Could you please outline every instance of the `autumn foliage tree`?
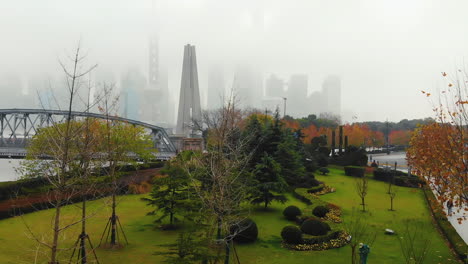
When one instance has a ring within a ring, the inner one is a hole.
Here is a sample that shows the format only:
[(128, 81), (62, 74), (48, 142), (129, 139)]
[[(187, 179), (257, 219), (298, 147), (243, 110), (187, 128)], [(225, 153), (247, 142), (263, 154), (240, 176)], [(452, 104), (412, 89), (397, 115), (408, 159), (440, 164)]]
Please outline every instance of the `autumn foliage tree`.
[[(465, 205), (468, 201), (468, 117), (468, 75), (461, 71), (459, 71), (451, 76), (446, 73), (442, 73), (444, 79), (447, 83), (446, 89), (441, 91), (433, 109), (436, 115), (436, 122), (419, 127), (413, 134), (407, 154), (407, 159), (409, 164), (421, 178), (427, 182), (437, 193), (438, 200), (443, 203), (449, 200), (453, 202), (456, 207)], [(427, 97), (432, 98), (430, 93), (422, 91)]]

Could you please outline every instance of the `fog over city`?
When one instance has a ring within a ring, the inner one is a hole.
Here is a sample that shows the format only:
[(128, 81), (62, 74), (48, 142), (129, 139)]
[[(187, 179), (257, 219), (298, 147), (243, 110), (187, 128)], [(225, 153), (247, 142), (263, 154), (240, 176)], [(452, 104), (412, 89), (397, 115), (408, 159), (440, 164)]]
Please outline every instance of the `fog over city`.
[[(100, 65), (92, 74), (96, 81), (114, 83), (120, 89), (128, 76), (139, 76), (141, 86), (147, 85), (149, 44), (152, 37), (158, 42), (160, 72), (167, 80), (169, 112), (168, 123), (175, 123), (181, 80), (184, 45), (195, 44), (202, 109), (214, 106), (209, 102), (215, 93), (207, 88), (211, 74), (215, 72), (214, 82), (223, 86), (215, 97), (235, 86), (236, 78), (242, 78), (243, 72), (254, 79), (258, 97), (267, 97), (266, 82), (272, 76), (291, 85), (295, 77), (306, 75), (307, 91), (312, 101), (296, 101), (288, 96), (287, 107), (302, 107), (304, 114), (313, 113), (313, 97), (322, 91), (322, 84), (331, 76), (341, 82), (341, 113), (343, 121), (395, 120), (432, 117), (431, 104), (420, 90), (436, 90), (442, 84), (440, 72), (452, 72), (464, 65), (464, 59), (468, 53), (468, 37), (466, 33), (468, 1), (458, 0), (443, 1), (439, 0), (293, 0), (289, 1), (269, 0), (143, 0), (139, 1), (121, 0), (80, 1), (48, 0), (39, 1), (31, 0), (8, 1), (0, 0), (0, 108), (38, 108), (36, 90), (45, 89), (49, 84), (56, 88), (62, 87), (61, 70), (58, 61), (71, 54), (80, 40), (83, 49), (88, 52), (87, 63)], [(260, 98), (254, 98), (259, 103), (253, 103), (253, 107), (262, 108)], [(25, 98), (11, 95), (20, 91)], [(241, 101), (254, 100), (240, 96)]]

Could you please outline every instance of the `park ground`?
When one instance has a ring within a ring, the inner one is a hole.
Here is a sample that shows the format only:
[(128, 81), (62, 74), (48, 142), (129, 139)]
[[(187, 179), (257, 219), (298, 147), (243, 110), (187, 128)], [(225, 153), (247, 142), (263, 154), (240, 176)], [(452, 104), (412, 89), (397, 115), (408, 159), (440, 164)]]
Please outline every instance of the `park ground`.
[[(397, 236), (404, 225), (404, 220), (411, 219), (417, 222), (431, 242), (429, 252), (425, 263), (458, 263), (444, 240), (434, 225), (422, 191), (418, 189), (399, 187), (394, 203), (395, 211), (389, 211), (390, 202), (386, 190), (386, 183), (369, 180), (369, 193), (366, 200), (369, 210), (365, 214), (370, 229), (378, 235), (372, 245), (368, 263), (391, 264), (405, 263)], [(241, 264), (308, 263), (350, 263), (351, 250), (349, 246), (323, 251), (291, 251), (282, 247), (280, 234), (282, 227), (292, 223), (283, 218), (282, 211), (286, 206), (296, 205), (309, 216), (314, 205), (309, 206), (287, 194), (289, 200), (285, 204), (273, 203), (268, 211), (249, 205), (251, 218), (256, 222), (259, 229), (259, 238), (254, 244), (235, 245)], [(97, 249), (100, 264), (129, 263), (147, 264), (152, 263), (161, 263), (163, 257), (152, 253), (166, 249), (160, 245), (174, 242), (179, 231), (163, 231), (157, 228), (153, 221), (157, 217), (146, 215), (151, 209), (141, 199), (144, 195), (127, 195), (119, 197), (118, 213), (130, 244), (119, 250)], [(46, 210), (0, 221), (0, 263), (5, 264), (36, 263), (47, 263), (46, 257), (49, 252), (45, 247), (38, 247), (27, 227), (34, 231), (39, 238), (50, 235), (52, 210)], [(355, 179), (345, 175), (341, 168), (331, 168), (329, 176), (315, 176), (320, 180), (332, 187), (336, 188), (336, 192), (323, 195), (320, 199), (338, 205), (342, 208), (344, 222), (355, 211), (359, 209), (359, 198), (355, 191)], [(98, 243), (110, 214), (106, 198), (90, 202), (89, 212), (94, 216), (88, 220), (88, 231), (94, 244)], [(63, 238), (65, 247), (71, 247), (80, 230), (78, 225), (69, 229)], [(79, 209), (76, 204), (65, 207), (66, 221), (70, 222), (79, 218)], [(71, 250), (61, 252), (61, 263), (68, 263)], [(392, 236), (383, 234), (386, 228), (394, 229), (398, 234)]]

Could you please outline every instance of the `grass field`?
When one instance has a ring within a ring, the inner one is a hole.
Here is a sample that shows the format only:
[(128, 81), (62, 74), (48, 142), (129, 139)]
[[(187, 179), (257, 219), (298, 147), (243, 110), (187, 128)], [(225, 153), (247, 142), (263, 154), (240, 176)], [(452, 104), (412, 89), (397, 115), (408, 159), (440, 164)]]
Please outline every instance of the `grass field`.
[[(384, 183), (370, 180), (367, 200), (369, 211), (366, 215), (373, 231), (377, 233), (377, 238), (372, 247), (368, 263), (391, 264), (404, 263), (397, 237), (384, 235), (384, 228), (390, 228), (399, 231), (403, 227), (402, 219), (415, 218), (422, 227), (427, 227), (425, 231), (431, 239), (431, 248), (426, 263), (457, 263), (443, 240), (432, 224), (421, 190), (406, 188), (399, 188), (394, 205), (396, 211), (389, 211), (389, 200)], [(296, 205), (309, 214), (314, 205), (308, 207), (288, 194), (289, 201), (285, 204), (272, 204), (271, 210), (265, 211), (252, 207), (251, 216), (256, 222), (259, 228), (259, 240), (253, 244), (236, 246), (242, 264), (279, 263), (350, 263), (350, 246), (332, 250), (301, 252), (287, 250), (281, 247), (280, 230), (286, 225), (291, 223), (282, 217), (282, 209), (289, 205)], [(128, 263), (148, 264), (153, 263), (161, 263), (162, 257), (152, 254), (161, 249), (159, 245), (174, 241), (178, 231), (162, 231), (154, 228), (153, 220), (156, 216), (147, 216), (146, 213), (151, 210), (140, 199), (144, 195), (128, 195), (120, 198), (118, 213), (131, 245), (119, 250), (98, 249), (97, 253), (101, 264)], [(33, 263), (37, 257), (37, 263), (48, 263), (46, 258), (49, 251), (44, 247), (39, 248), (27, 230), (26, 224), (40, 236), (50, 236), (50, 224), (52, 211), (48, 210), (0, 221), (0, 264)], [(316, 176), (338, 190), (334, 193), (324, 195), (320, 198), (343, 207), (343, 219), (349, 216), (353, 207), (359, 207), (359, 200), (354, 188), (354, 178), (345, 176), (342, 170), (332, 168), (329, 176)], [(88, 229), (94, 244), (97, 244), (110, 213), (104, 198), (90, 203), (90, 211), (95, 215), (89, 220)], [(66, 231), (62, 238), (66, 247), (70, 247), (78, 235), (79, 225)], [(78, 218), (79, 211), (77, 206), (71, 205), (63, 209), (68, 222)], [(61, 263), (67, 263), (71, 251), (62, 251), (61, 256)]]

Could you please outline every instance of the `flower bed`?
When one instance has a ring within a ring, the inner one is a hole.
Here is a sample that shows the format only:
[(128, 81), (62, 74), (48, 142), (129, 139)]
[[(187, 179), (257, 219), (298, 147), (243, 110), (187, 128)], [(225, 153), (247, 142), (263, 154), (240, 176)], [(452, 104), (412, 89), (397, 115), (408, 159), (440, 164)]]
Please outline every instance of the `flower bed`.
[(318, 195), (323, 195), (328, 193), (332, 193), (336, 191), (336, 189), (331, 187), (327, 185), (324, 185), (321, 189), (320, 191), (312, 192), (308, 191), (311, 195), (320, 196)]
[(336, 231), (324, 236), (317, 237), (313, 238), (308, 238), (304, 239), (304, 243), (295, 245), (289, 244), (283, 242), (282, 244), (284, 248), (287, 248), (292, 250), (303, 251), (308, 251), (312, 250), (315, 251), (319, 251), (342, 247), (349, 243), (348, 239), (349, 235), (344, 231)]

